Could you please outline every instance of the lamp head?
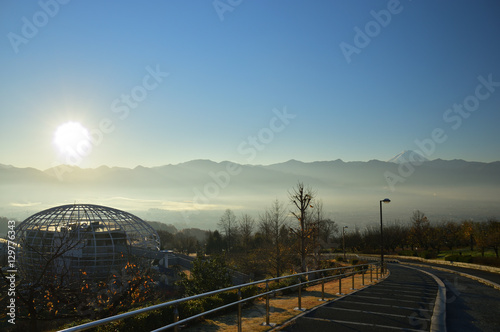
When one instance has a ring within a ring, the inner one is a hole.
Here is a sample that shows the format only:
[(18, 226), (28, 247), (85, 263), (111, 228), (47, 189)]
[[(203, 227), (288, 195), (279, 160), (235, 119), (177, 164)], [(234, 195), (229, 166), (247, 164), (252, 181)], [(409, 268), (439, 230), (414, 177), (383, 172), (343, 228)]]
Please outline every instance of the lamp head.
[(381, 202), (385, 203), (389, 203), (392, 201), (390, 199), (386, 198), (382, 200), (381, 201)]

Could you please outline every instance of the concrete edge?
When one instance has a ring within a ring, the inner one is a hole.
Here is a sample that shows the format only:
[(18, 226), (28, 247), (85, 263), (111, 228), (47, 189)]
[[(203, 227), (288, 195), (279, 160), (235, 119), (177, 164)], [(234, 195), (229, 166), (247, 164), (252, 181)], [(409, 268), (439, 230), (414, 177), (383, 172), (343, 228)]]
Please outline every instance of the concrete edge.
[(324, 303), (314, 307), (305, 311), (304, 312), (292, 317), (281, 324), (273, 328), (274, 329), (266, 330), (269, 332), (280, 331), (284, 328), (288, 327), (291, 324), (297, 319), (321, 307), (326, 305), (337, 301), (349, 296), (374, 285), (378, 284), (388, 278), (391, 274), (389, 269), (387, 269), (388, 272), (384, 278), (379, 279), (377, 283), (370, 284), (363, 287), (352, 292), (328, 301), (325, 301)]
[(386, 257), (398, 260), (399, 259), (405, 259), (417, 261), (424, 263), (430, 263), (448, 266), (460, 267), (479, 270), (489, 272), (496, 273), (500, 274), (500, 268), (484, 265), (460, 262), (448, 261), (433, 259), (427, 259), (419, 257), (407, 256), (390, 255), (386, 255)]
[(475, 280), (499, 290), (500, 290), (500, 284), (494, 282), (480, 277), (469, 274), (462, 272), (446, 268), (422, 264), (403, 262), (405, 263), (401, 263), (402, 267), (405, 264), (417, 265), (415, 266), (430, 268), (446, 272), (457, 274), (467, 278)]
[(435, 280), (438, 285), (438, 289), (431, 319), (430, 332), (447, 332), (446, 323), (446, 286), (440, 278), (433, 274), (429, 272), (415, 268), (416, 267), (405, 266), (401, 264), (400, 266), (407, 268), (413, 269), (424, 273), (430, 276)]

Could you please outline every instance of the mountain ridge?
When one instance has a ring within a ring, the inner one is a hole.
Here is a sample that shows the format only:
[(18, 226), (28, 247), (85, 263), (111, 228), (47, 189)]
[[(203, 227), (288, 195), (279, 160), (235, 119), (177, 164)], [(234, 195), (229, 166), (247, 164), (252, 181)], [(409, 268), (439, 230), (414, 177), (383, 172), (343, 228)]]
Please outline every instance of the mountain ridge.
[(228, 161), (218, 162), (205, 159), (173, 165), (171, 164), (152, 167), (138, 166), (131, 168), (102, 166), (95, 168), (82, 168), (74, 166), (60, 166), (59, 173), (53, 168), (43, 171), (32, 168), (0, 168), (0, 215), (29, 217), (28, 213), (37, 212), (45, 208), (74, 202), (102, 204), (133, 212), (149, 220), (158, 220), (173, 224), (180, 228), (187, 227), (206, 228), (203, 223), (210, 222), (216, 225), (222, 211), (229, 208), (239, 211), (252, 211), (257, 217), (268, 204), (276, 199), (287, 203), (289, 191), (300, 181), (313, 189), (326, 206), (335, 211), (333, 217), (348, 223), (354, 222), (365, 223), (377, 219), (373, 212), (377, 207), (371, 205), (386, 197), (390, 198), (393, 219), (411, 215), (416, 208), (438, 216), (473, 218), (492, 216), (500, 216), (500, 161), (487, 163), (437, 159), (414, 165), (407, 163), (400, 164), (378, 160), (345, 162), (339, 159), (327, 161), (305, 162), (294, 160), (268, 165), (253, 165), (232, 163)]

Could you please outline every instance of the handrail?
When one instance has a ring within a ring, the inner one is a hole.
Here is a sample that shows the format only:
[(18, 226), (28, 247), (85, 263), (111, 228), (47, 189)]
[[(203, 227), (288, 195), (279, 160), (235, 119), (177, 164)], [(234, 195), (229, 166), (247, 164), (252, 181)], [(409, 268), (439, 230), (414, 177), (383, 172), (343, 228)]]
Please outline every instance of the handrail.
[[(59, 332), (71, 332), (82, 331), (119, 320), (135, 316), (147, 312), (156, 310), (161, 308), (173, 306), (177, 307), (181, 303), (210, 296), (229, 291), (236, 290), (240, 293), (241, 288), (266, 283), (266, 285), (270, 282), (277, 281), (294, 277), (299, 279), (299, 283), (277, 289), (268, 291), (243, 299), (239, 296), (240, 300), (229, 303), (202, 313), (179, 320), (155, 330), (152, 332), (162, 331), (169, 328), (175, 328), (179, 325), (200, 317), (235, 305), (239, 305), (250, 300), (279, 292), (280, 291), (297, 287), (301, 287), (310, 283), (318, 283), (326, 280), (339, 278), (356, 274), (355, 268), (367, 266), (367, 269), (362, 269), (363, 273), (373, 266), (376, 267), (381, 264), (379, 262), (370, 263), (341, 267), (304, 272), (246, 283), (191, 296), (159, 304), (116, 315), (62, 330)], [(320, 274), (327, 272), (341, 270), (348, 270), (351, 269), (353, 271), (342, 274), (337, 274), (302, 282), (300, 277), (315, 273)], [(238, 329), (241, 330), (241, 325)]]

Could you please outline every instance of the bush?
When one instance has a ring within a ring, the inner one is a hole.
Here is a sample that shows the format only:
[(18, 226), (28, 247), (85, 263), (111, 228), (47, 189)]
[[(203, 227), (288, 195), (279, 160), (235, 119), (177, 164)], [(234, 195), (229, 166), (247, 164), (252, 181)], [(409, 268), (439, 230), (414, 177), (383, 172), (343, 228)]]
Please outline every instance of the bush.
[(429, 251), (425, 251), (421, 252), (420, 257), (427, 259), (434, 259), (438, 257), (438, 255), (436, 251), (430, 250)]
[(418, 256), (414, 251), (408, 250), (403, 250), (398, 253), (399, 256)]
[(218, 294), (216, 295), (204, 298), (203, 301), (203, 305), (204, 311), (208, 311), (209, 310), (214, 309), (221, 306), (225, 303), (223, 298), (220, 295), (222, 294)]
[[(342, 266), (342, 265), (332, 260), (328, 260), (323, 261), (320, 261), (318, 268), (319, 269), (321, 270), (326, 269), (337, 268)], [(325, 273), (325, 276), (334, 275), (338, 274), (338, 271), (330, 271)]]
[(193, 267), (191, 271), (191, 276), (189, 277), (184, 273), (180, 273), (181, 279), (176, 283), (184, 289), (184, 295), (190, 296), (207, 292), (228, 287), (232, 285), (230, 276), (228, 272), (226, 264), (222, 256), (215, 256), (208, 259), (204, 260), (202, 256), (198, 256), (193, 262)]
[(454, 255), (449, 255), (445, 257), (445, 261), (451, 261), (468, 263), (472, 263), (472, 256), (470, 255), (466, 255), (452, 254)]
[[(361, 271), (366, 271), (368, 268), (368, 266), (364, 266), (360, 267), (359, 266), (354, 268), (354, 271), (358, 272)], [(357, 265), (363, 265), (368, 263), (368, 261), (364, 260), (360, 260), (362, 261), (358, 261)]]
[[(269, 290), (275, 290), (293, 285), (298, 285), (297, 278), (292, 276), (289, 278), (285, 278), (271, 284), (269, 284)], [(288, 294), (293, 292), (293, 288), (280, 291), (283, 294)]]
[(495, 257), (487, 257), (475, 256), (477, 257), (472, 257), (472, 263), (482, 265), (486, 265), (496, 267), (500, 267), (500, 259)]
[(193, 300), (185, 302), (179, 305), (179, 316), (181, 319), (196, 315), (204, 311), (204, 307), (205, 301), (207, 299), (195, 299), (197, 300)]
[(119, 321), (104, 325), (91, 330), (90, 331), (104, 332), (119, 331), (130, 332), (134, 331), (149, 330), (153, 330), (171, 323), (173, 322), (173, 309), (174, 308), (170, 307), (165, 308), (145, 313)]
[(252, 286), (243, 287), (241, 290), (243, 299), (244, 298), (246, 298), (257, 295), (258, 294), (262, 291), (261, 290), (258, 286), (254, 285)]

